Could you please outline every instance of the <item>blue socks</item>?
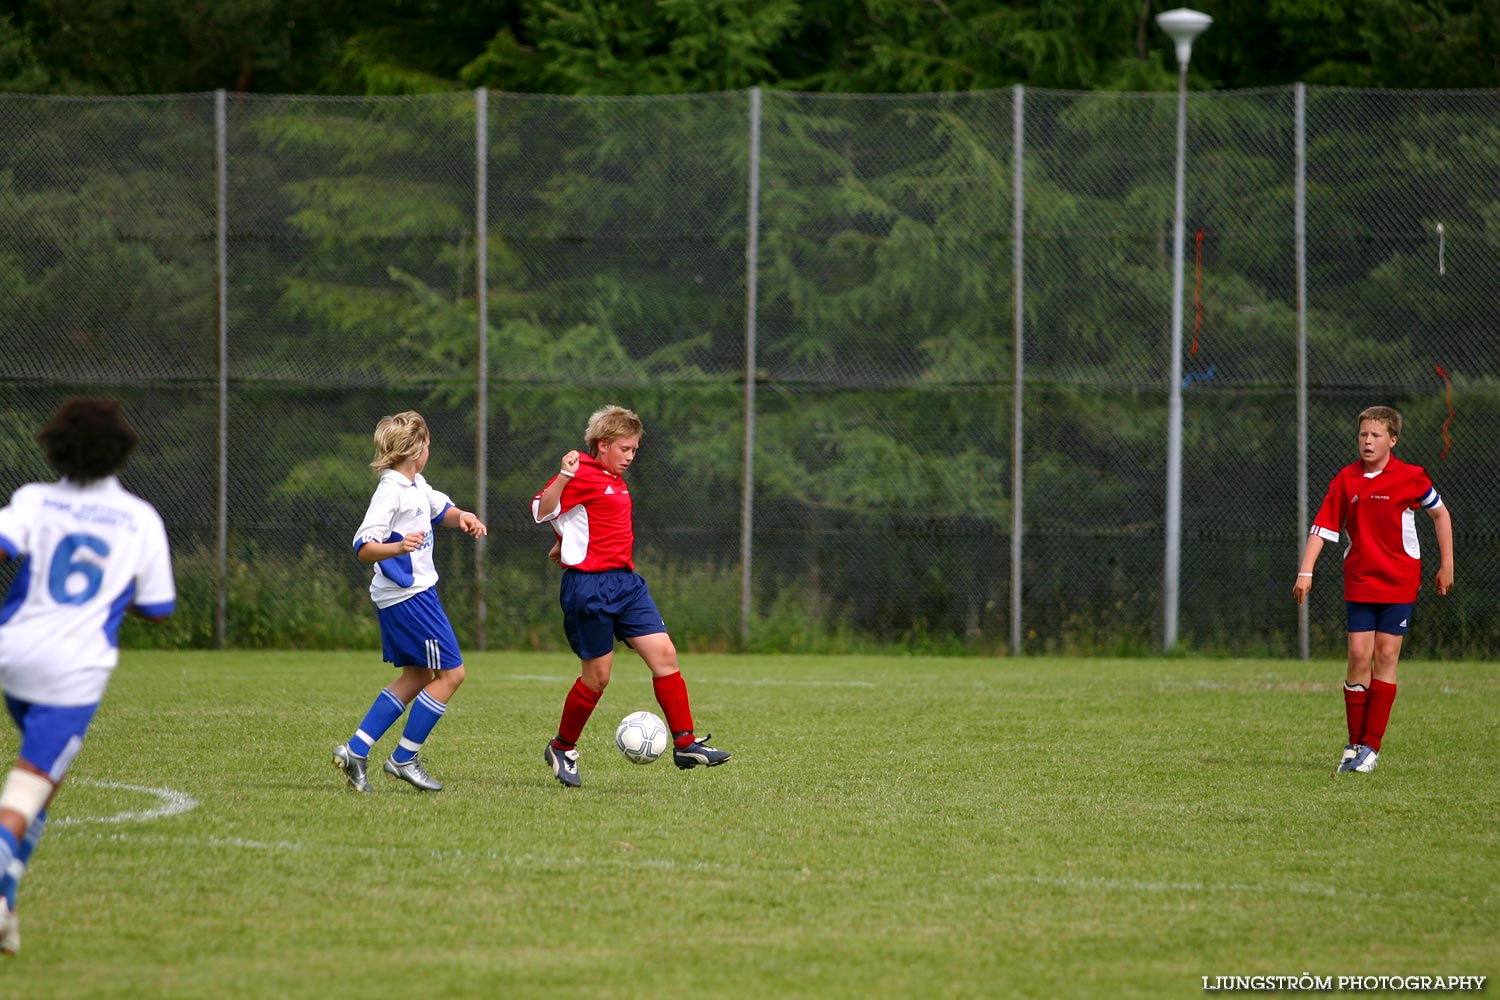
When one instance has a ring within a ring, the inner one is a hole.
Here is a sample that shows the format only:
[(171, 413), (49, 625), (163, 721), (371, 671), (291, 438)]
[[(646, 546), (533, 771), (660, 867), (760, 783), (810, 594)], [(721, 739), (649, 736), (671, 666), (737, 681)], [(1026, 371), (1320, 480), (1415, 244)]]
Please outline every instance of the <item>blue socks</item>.
[(0, 857), (9, 849), (11, 853), (10, 858), (0, 871), (0, 893), (9, 903), (11, 910), (15, 911), (18, 884), (41, 838), (45, 826), (46, 810), (44, 809), (30, 825), (19, 846), (12, 848), (13, 837), (9, 831), (0, 831)]
[(382, 689), (356, 732), (348, 742), (349, 750), (358, 757), (368, 757), (371, 747), (405, 711), (405, 705), (387, 689)]
[(426, 691), (421, 691), (412, 703), (411, 710), (398, 747), (391, 755), (391, 759), (398, 764), (404, 764), (414, 758), (431, 731), (446, 711), (446, 706), (429, 695)]
[[(403, 764), (414, 758), (432, 730), (445, 713), (447, 707), (423, 690), (411, 703), (411, 710), (399, 744), (391, 756), (396, 763)], [(355, 734), (348, 740), (349, 751), (360, 757), (368, 757), (371, 748), (405, 711), (406, 706), (387, 689), (382, 689)]]
[(13, 911), (16, 904), (16, 892), (20, 874), (24, 869), (24, 861), (20, 860), (21, 845), (10, 830), (0, 826), (0, 895), (4, 896)]

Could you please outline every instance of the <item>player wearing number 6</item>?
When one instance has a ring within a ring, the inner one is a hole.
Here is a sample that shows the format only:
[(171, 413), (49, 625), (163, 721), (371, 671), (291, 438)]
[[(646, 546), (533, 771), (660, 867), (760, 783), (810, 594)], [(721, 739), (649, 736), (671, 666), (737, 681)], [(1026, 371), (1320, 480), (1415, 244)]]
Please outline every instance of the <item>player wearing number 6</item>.
[(56, 483), (31, 483), (18, 489), (0, 513), (0, 558), (19, 561), (16, 576), (0, 610), (0, 683), (8, 711), (20, 731), (20, 752), (0, 791), (0, 951), (13, 955), (20, 948), (16, 898), (18, 883), (42, 835), (47, 807), (80, 748), (118, 660), (118, 631), (126, 611), (157, 622), (173, 612), (176, 597), (166, 532), (159, 514), (149, 503), (125, 490), (115, 476), (139, 441), (116, 401), (73, 397), (56, 412), (37, 436), (49, 462), (63, 477)]

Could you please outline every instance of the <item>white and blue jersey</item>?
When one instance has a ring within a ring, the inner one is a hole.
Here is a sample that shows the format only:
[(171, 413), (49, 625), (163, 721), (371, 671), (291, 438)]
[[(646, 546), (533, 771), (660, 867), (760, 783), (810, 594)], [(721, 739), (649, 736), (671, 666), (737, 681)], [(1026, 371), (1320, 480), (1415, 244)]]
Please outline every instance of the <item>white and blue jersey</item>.
[(366, 544), (396, 541), (413, 532), (423, 531), (426, 536), (420, 549), (375, 562), (369, 594), (378, 608), (387, 608), (435, 586), (438, 580), (433, 557), (433, 541), (435, 530), (452, 503), (447, 495), (430, 487), (421, 474), (409, 481), (402, 473), (388, 469), (383, 472), (362, 523), (354, 537), (353, 544), (356, 553)]
[(132, 606), (151, 618), (172, 613), (176, 597), (166, 529), (154, 506), (125, 490), (112, 475), (83, 485), (68, 480), (29, 484), (18, 489), (0, 513), (0, 548), (20, 566), (0, 609), (0, 687), (10, 699), (55, 706), (97, 705), (118, 662), (118, 631), (125, 612)]

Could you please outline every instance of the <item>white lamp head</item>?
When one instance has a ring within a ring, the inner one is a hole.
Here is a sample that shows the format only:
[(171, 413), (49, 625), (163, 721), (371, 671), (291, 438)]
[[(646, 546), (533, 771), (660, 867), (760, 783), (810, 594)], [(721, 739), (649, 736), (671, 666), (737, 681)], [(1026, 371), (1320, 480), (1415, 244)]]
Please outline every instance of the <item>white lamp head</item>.
[(1193, 41), (1212, 24), (1213, 18), (1207, 14), (1184, 8), (1178, 8), (1158, 14), (1156, 20), (1161, 29), (1175, 41), (1177, 61), (1181, 64), (1186, 64), (1189, 60)]

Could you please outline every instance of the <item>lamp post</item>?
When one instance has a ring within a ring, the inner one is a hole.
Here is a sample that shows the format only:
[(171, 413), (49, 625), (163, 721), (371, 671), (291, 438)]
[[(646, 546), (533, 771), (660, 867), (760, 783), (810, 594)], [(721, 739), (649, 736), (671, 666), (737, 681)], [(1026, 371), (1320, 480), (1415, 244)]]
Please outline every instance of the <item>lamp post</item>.
[(1183, 410), (1182, 403), (1182, 344), (1184, 264), (1184, 199), (1186, 160), (1186, 104), (1187, 76), (1193, 41), (1213, 22), (1210, 16), (1194, 10), (1179, 8), (1156, 15), (1157, 24), (1174, 40), (1179, 71), (1178, 77), (1171, 331), (1171, 363), (1169, 399), (1166, 484), (1163, 647), (1168, 652), (1177, 645), (1180, 577), (1182, 471), (1181, 466)]

